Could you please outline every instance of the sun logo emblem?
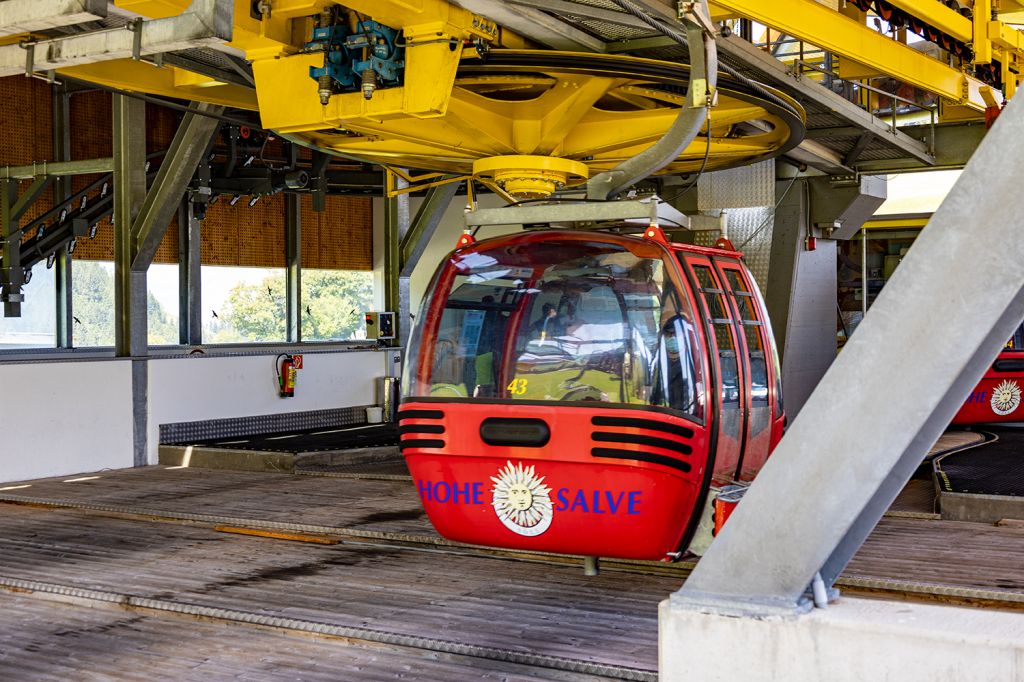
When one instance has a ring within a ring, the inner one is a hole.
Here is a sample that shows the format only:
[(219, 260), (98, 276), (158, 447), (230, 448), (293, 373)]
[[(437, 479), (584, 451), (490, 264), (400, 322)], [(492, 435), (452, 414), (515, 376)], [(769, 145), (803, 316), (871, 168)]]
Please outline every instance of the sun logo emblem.
[(1016, 410), (1021, 401), (1021, 389), (1015, 381), (1005, 380), (994, 389), (990, 403), (993, 412), (1000, 416), (1004, 416), (1009, 414)]
[(524, 536), (536, 536), (545, 532), (550, 526), (553, 516), (553, 508), (550, 497), (551, 490), (543, 484), (545, 478), (536, 476), (534, 466), (523, 467), (522, 463), (514, 466), (509, 460), (506, 466), (500, 470), (497, 477), (490, 477), (494, 484), (492, 491), (492, 505), (501, 523), (511, 531)]

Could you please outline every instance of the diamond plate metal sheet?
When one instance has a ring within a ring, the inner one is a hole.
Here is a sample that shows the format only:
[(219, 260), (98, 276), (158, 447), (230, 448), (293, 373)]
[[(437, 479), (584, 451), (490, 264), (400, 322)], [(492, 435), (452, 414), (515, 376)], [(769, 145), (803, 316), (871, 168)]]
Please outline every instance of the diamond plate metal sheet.
[[(775, 161), (769, 160), (745, 167), (703, 174), (698, 180), (698, 209), (703, 211), (724, 210), (727, 214), (727, 235), (736, 248), (744, 253), (744, 260), (763, 292), (767, 283), (775, 214)], [(697, 244), (711, 247), (719, 236), (715, 231), (697, 233)]]
[(705, 173), (698, 178), (698, 210), (725, 209), (771, 206), (775, 203), (774, 189), (775, 185), (775, 161), (769, 160), (738, 168)]
[(350, 407), (211, 420), (163, 424), (159, 426), (159, 442), (162, 444), (250, 435), (255, 435), (293, 430), (303, 430), (319, 428), (330, 428), (365, 423), (365, 406)]
[[(765, 207), (727, 209), (728, 219), (727, 233), (734, 246), (744, 253), (744, 260), (754, 277), (762, 292), (766, 290), (769, 268), (775, 213), (774, 205)], [(720, 234), (715, 231), (701, 231), (695, 233), (695, 243), (700, 246), (713, 247)]]

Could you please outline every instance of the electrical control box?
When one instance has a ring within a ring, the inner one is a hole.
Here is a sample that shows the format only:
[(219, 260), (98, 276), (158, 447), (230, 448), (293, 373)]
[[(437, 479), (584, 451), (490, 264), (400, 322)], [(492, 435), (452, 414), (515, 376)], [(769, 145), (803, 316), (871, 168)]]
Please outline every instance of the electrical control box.
[(372, 340), (390, 340), (395, 338), (395, 312), (365, 312), (366, 338)]

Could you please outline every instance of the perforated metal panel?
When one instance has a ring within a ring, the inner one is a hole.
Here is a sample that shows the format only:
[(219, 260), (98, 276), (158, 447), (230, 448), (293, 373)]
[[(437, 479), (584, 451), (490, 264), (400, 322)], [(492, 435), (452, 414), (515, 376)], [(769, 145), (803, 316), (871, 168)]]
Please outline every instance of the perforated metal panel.
[(159, 425), (160, 443), (164, 444), (240, 436), (255, 435), (293, 430), (298, 431), (319, 428), (329, 428), (365, 423), (365, 406), (318, 410), (200, 421), (163, 424)]

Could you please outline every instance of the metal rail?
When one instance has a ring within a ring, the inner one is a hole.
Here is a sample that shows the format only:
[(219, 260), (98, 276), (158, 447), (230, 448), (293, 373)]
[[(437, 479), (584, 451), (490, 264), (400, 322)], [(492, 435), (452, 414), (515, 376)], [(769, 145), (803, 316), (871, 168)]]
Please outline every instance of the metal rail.
[[(534, 552), (473, 545), (446, 540), (438, 536), (363, 530), (341, 527), (179, 512), (127, 506), (85, 503), (76, 501), (0, 494), (0, 503), (55, 509), (67, 509), (102, 513), (142, 521), (214, 526), (227, 525), (257, 530), (328, 535), (342, 538), (340, 544), (351, 544), (395, 547), (411, 551), (432, 552), (546, 563), (554, 565), (582, 565), (583, 557), (578, 555)], [(1024, 609), (1024, 592), (865, 576), (842, 576), (834, 583), (848, 595), (861, 594), (883, 595), (889, 598), (906, 599), (1017, 609)], [(687, 560), (671, 563), (621, 559), (602, 559), (601, 568), (606, 572), (675, 577), (682, 580), (689, 576), (698, 562)], [(893, 511), (886, 516), (901, 518), (921, 518), (922, 522), (935, 516)], [(0, 589), (5, 587), (4, 578), (0, 575)], [(303, 475), (325, 475), (311, 472)]]
[(132, 609), (174, 613), (210, 620), (251, 625), (336, 638), (438, 652), (444, 654), (484, 659), (614, 679), (656, 682), (657, 672), (615, 665), (593, 663), (559, 656), (535, 654), (509, 649), (468, 644), (456, 641), (416, 636), (364, 627), (334, 625), (308, 620), (267, 615), (254, 612), (182, 602), (170, 599), (140, 597), (132, 594), (0, 576), (0, 589), (20, 593), (39, 593), (82, 602), (114, 604)]

